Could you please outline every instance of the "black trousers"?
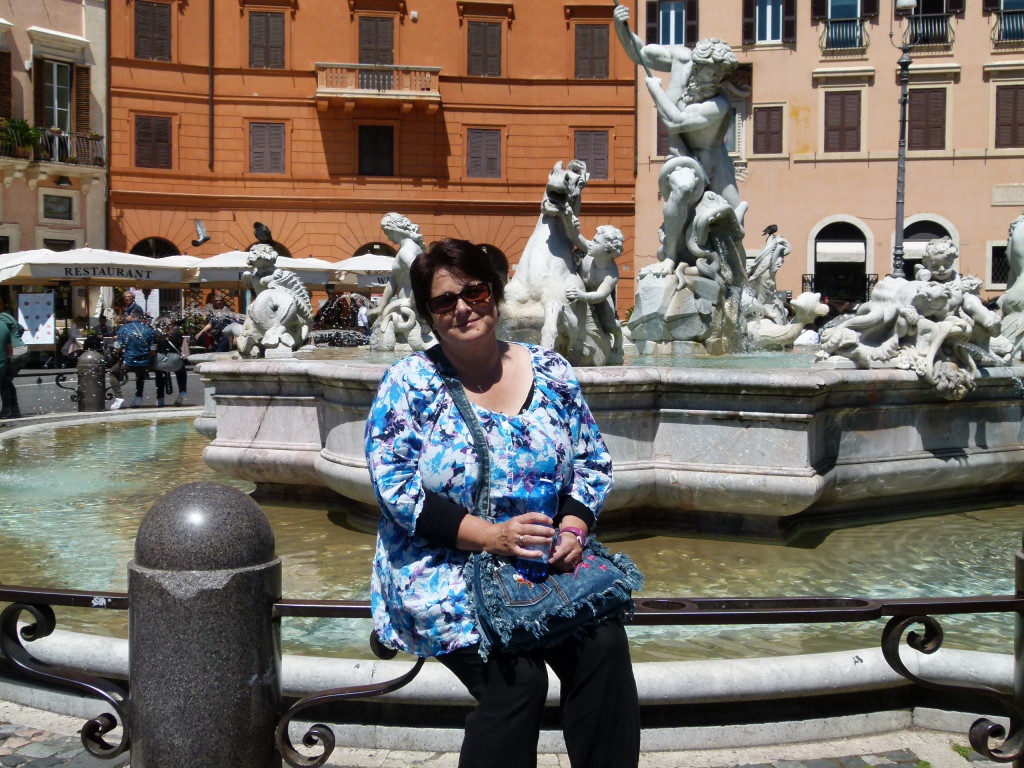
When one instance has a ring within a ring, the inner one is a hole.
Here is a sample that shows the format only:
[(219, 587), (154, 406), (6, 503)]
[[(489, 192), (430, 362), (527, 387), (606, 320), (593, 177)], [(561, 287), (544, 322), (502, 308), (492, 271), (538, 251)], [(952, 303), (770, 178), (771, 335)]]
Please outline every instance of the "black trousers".
[(638, 765), (640, 741), (639, 705), (625, 630), (618, 622), (607, 622), (583, 637), (571, 639), (552, 649), (513, 656), (492, 653), (486, 663), (480, 658), (477, 645), (438, 657), (463, 683), (479, 704), (467, 718), (459, 768), (534, 768), (537, 763), (537, 747), (548, 682), (545, 661), (561, 680), (560, 706), (562, 727), (572, 768), (630, 768)]

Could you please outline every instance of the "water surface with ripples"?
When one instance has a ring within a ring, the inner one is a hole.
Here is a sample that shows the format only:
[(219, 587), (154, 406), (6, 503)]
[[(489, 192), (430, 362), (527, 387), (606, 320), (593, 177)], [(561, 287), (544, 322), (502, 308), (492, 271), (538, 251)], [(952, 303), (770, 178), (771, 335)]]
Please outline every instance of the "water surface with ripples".
[[(201, 453), (207, 441), (193, 429), (191, 420), (121, 421), (44, 429), (0, 441), (0, 583), (102, 591), (125, 591), (135, 535), (145, 511), (166, 491), (188, 481), (217, 481), (251, 492), (252, 484), (217, 474), (203, 463)], [(771, 597), (805, 595), (873, 598), (1013, 594), (1013, 557), (1020, 544), (1024, 507), (1010, 507), (869, 525), (833, 532), (812, 550), (781, 545), (660, 536), (615, 542), (613, 546), (632, 555), (647, 576), (643, 596)], [(375, 536), (351, 524), (343, 507), (265, 505), (282, 561), (285, 598), (367, 599)], [(843, 650), (877, 646), (883, 621), (851, 624), (682, 627), (630, 627), (634, 658), (638, 661), (752, 657)], [(369, 620), (288, 619), (281, 626), (285, 652), (368, 658)], [(1013, 630), (1010, 614), (943, 618), (945, 646), (1012, 654)], [(59, 608), (59, 627), (126, 637), (127, 612)]]

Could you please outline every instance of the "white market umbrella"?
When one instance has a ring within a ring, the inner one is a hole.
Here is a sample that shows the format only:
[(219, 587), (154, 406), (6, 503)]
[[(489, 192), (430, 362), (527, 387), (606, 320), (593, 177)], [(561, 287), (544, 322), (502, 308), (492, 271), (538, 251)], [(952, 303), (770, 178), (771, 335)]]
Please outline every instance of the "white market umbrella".
[(0, 284), (25, 285), (51, 285), (65, 282), (78, 285), (153, 287), (186, 285), (195, 281), (195, 270), (186, 266), (166, 263), (167, 259), (159, 259), (113, 251), (84, 247), (62, 252), (55, 252), (44, 249), (16, 253), (0, 263)]
[[(249, 251), (232, 251), (199, 260), (198, 269), (199, 282), (208, 287), (221, 286), (233, 286), (241, 283), (242, 273), (250, 269), (247, 262)], [(322, 287), (329, 283), (334, 283), (337, 269), (336, 263), (314, 258), (295, 258), (279, 256), (276, 262), (276, 268), (295, 272), (306, 286)]]
[(364, 254), (339, 261), (334, 264), (334, 268), (341, 272), (356, 274), (376, 274), (391, 273), (394, 262), (393, 257), (374, 254)]

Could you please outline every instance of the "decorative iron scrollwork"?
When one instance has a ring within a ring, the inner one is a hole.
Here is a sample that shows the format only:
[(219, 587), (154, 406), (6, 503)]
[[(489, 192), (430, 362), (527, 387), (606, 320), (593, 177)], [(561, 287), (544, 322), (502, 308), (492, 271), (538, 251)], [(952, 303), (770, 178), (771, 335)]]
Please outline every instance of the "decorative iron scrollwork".
[[(1011, 729), (1008, 737), (1003, 726), (986, 718), (980, 718), (972, 724), (968, 734), (971, 747), (981, 755), (998, 762), (1011, 762), (1024, 757), (1024, 714), (1012, 696), (987, 686), (955, 682), (939, 683), (927, 680), (911, 672), (904, 664), (899, 654), (900, 642), (906, 631), (907, 645), (923, 654), (931, 654), (940, 649), (943, 638), (943, 631), (940, 624), (931, 616), (895, 616), (887, 623), (882, 636), (882, 653), (888, 664), (902, 676), (923, 687), (939, 691), (968, 693), (997, 701), (1009, 714)], [(924, 629), (923, 635), (907, 630), (914, 625), (921, 625)], [(992, 740), (1003, 740), (996, 747), (991, 746)]]
[(71, 387), (65, 385), (71, 375), (66, 373), (56, 374), (55, 383), (58, 388), (66, 389), (72, 393), (70, 398), (73, 402), (77, 402), (79, 398), (77, 387)]
[[(12, 603), (0, 615), (0, 649), (13, 665), (32, 677), (62, 686), (70, 686), (105, 700), (113, 709), (116, 714), (105, 713), (85, 724), (81, 732), (83, 747), (94, 756), (103, 759), (111, 759), (126, 751), (130, 743), (130, 728), (125, 710), (127, 695), (122, 689), (106, 680), (90, 676), (75, 670), (55, 666), (34, 658), (20, 641), (31, 642), (50, 635), (56, 627), (55, 613), (49, 605), (41, 604)], [(108, 743), (103, 737), (119, 725), (123, 728), (121, 738), (117, 744)], [(35, 622), (18, 629), (18, 620), (22, 613), (30, 613)]]
[(294, 768), (315, 768), (324, 765), (336, 746), (334, 732), (326, 725), (321, 723), (311, 726), (302, 739), (303, 745), (310, 748), (320, 745), (324, 749), (321, 754), (307, 757), (299, 753), (293, 746), (288, 736), (289, 727), (300, 713), (315, 706), (351, 699), (383, 695), (394, 691), (406, 685), (417, 675), (426, 660), (420, 656), (410, 671), (399, 677), (382, 683), (347, 687), (319, 692), (302, 698), (285, 713), (276, 730), (275, 742), (280, 753), (286, 762)]

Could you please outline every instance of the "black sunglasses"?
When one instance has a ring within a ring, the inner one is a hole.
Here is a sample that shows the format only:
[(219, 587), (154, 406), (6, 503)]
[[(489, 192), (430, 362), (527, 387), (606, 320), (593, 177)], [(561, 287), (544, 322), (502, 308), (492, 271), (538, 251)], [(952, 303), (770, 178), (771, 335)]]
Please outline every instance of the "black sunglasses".
[(448, 292), (432, 297), (426, 302), (430, 311), (435, 314), (446, 314), (454, 311), (460, 298), (468, 304), (478, 304), (490, 300), (492, 294), (490, 285), (485, 282), (475, 282), (466, 285), (459, 293)]

